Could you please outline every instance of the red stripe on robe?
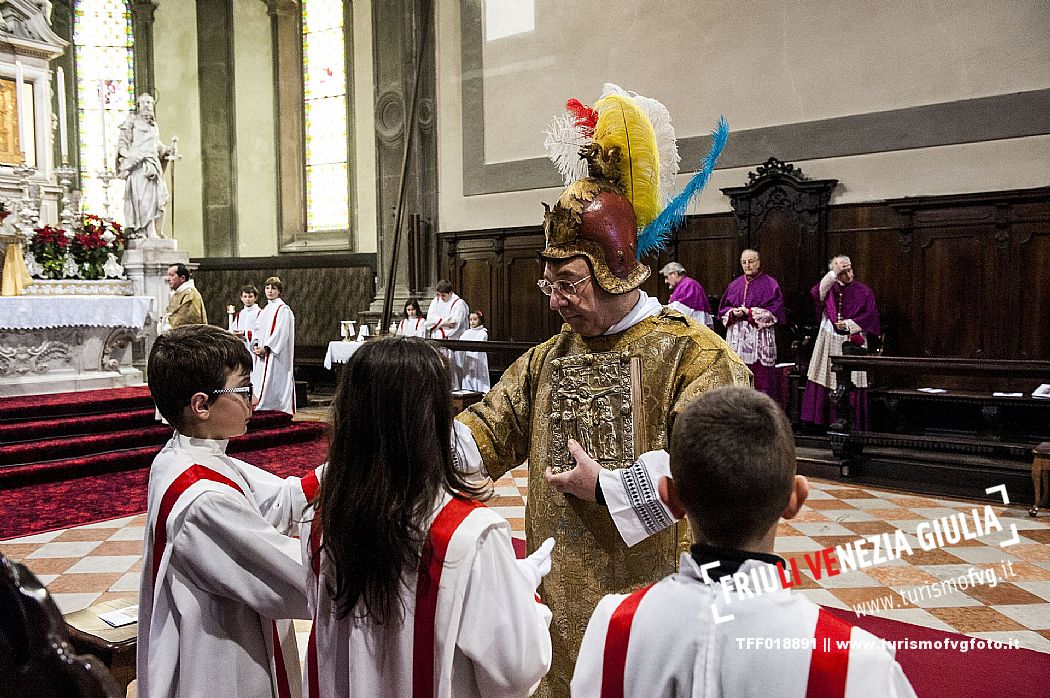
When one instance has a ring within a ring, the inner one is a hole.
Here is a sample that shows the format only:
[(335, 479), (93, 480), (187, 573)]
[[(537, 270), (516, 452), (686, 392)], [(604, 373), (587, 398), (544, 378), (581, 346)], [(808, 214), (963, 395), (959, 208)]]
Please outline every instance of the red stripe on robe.
[(435, 621), (438, 595), (444, 562), (450, 540), (461, 523), (475, 509), (482, 506), (479, 502), (453, 497), (440, 511), (431, 526), (428, 538), (424, 545), (417, 584), (416, 605), (413, 644), (413, 698), (426, 698), (434, 695), (435, 647)]
[[(267, 351), (265, 355), (263, 375), (259, 392), (260, 398), (264, 393), (266, 380), (267, 378), (269, 359), (273, 351)], [(271, 338), (275, 329), (278, 316), (282, 306), (278, 306), (277, 310), (275, 311), (269, 335)], [(294, 409), (294, 389), (293, 391), (293, 411)]]
[[(246, 496), (240, 486), (229, 478), (201, 464), (194, 464), (181, 473), (169, 486), (162, 497), (157, 520), (155, 524), (152, 566), (152, 582), (155, 589), (161, 559), (167, 543), (167, 522), (174, 505), (185, 491), (197, 482), (205, 480), (227, 485), (242, 495)], [(276, 624), (272, 621), (273, 645), (273, 658), (279, 698), (291, 698), (291, 694), (281, 645)]]
[(631, 625), (641, 599), (653, 586), (650, 585), (634, 592), (621, 602), (611, 616), (605, 642), (602, 676), (601, 698), (623, 698), (625, 691), (625, 669)]
[(310, 471), (307, 475), (303, 476), (300, 481), (303, 493), (307, 502), (311, 502), (313, 499), (319, 486), (319, 482), (315, 471)]
[(806, 694), (807, 698), (840, 698), (845, 696), (849, 657), (849, 643), (852, 626), (821, 608), (818, 613), (814, 636), (816, 641), (812, 654)]
[(166, 526), (169, 515), (180, 496), (191, 486), (197, 482), (207, 480), (227, 485), (243, 495), (243, 491), (234, 481), (207, 467), (199, 464), (194, 464), (188, 468), (174, 480), (165, 492), (162, 498), (157, 520), (155, 524), (152, 566), (152, 579), (155, 586), (161, 560), (167, 541), (167, 535)]

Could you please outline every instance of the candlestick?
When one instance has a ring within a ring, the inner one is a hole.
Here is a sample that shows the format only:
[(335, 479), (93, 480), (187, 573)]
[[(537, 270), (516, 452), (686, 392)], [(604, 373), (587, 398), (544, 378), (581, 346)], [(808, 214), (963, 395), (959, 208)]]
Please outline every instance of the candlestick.
[(59, 218), (63, 227), (71, 231), (79, 226), (79, 215), (73, 197), (72, 183), (76, 170), (63, 163), (63, 167), (55, 168), (54, 172), (58, 178), (63, 193), (62, 198), (62, 202), (63, 206)]
[(27, 153), (29, 144), (26, 133), (26, 122), (23, 99), (24, 76), (22, 63), (16, 59), (15, 65), (16, 67), (16, 100), (17, 108), (18, 128), (20, 143), (20, 147), (23, 153), (24, 162), (28, 163)]
[(109, 170), (107, 135), (106, 134), (106, 86), (105, 81), (99, 81), (99, 97), (101, 112), (103, 164), (101, 169), (105, 170)]
[(61, 160), (63, 165), (68, 164), (68, 145), (67, 122), (66, 99), (64, 73), (63, 67), (58, 67), (56, 73), (56, 83), (59, 127), (60, 139)]

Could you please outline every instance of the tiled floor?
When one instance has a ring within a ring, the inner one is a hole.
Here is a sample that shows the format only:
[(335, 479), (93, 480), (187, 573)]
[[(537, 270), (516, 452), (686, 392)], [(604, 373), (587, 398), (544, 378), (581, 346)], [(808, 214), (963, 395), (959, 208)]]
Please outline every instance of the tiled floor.
[[(796, 560), (803, 577), (798, 589), (818, 603), (842, 609), (873, 602), (885, 604), (875, 615), (933, 628), (998, 640), (1015, 639), (1022, 646), (1050, 653), (1050, 517), (1031, 520), (1023, 508), (991, 504), (1005, 531), (923, 552), (915, 534), (920, 523), (974, 510), (984, 504), (914, 496), (867, 487), (813, 481), (809, 502), (795, 520), (779, 524), (777, 553)], [(144, 517), (140, 515), (0, 542), (0, 550), (24, 563), (44, 581), (64, 613), (101, 601), (137, 593)], [(807, 568), (805, 554), (855, 541), (860, 537), (889, 533), (892, 541), (898, 528), (915, 552), (865, 568), (817, 580)], [(524, 504), (527, 492), (527, 472), (520, 468), (498, 480), (489, 505), (509, 520), (515, 536), (524, 538)], [(995, 572), (995, 587), (988, 583), (958, 582)], [(1012, 538), (1011, 524), (1018, 528), (1018, 543), (1004, 548), (998, 544)], [(301, 622), (296, 629), (306, 631), (309, 622)]]

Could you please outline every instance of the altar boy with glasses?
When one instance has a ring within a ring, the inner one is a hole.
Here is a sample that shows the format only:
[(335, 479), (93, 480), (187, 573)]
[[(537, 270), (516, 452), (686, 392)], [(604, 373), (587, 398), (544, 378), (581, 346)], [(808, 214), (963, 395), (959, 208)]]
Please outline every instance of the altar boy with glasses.
[(290, 618), (309, 618), (298, 541), (289, 537), (317, 488), (319, 472), (283, 479), (225, 454), (228, 439), (245, 433), (252, 413), (251, 355), (237, 336), (211, 325), (191, 325), (172, 329), (154, 342), (148, 366), (150, 391), (160, 411), (176, 431), (154, 461), (150, 473), (143, 570), (140, 585), (137, 657), (138, 694), (144, 698), (163, 696), (284, 696), (300, 694), (300, 665)]

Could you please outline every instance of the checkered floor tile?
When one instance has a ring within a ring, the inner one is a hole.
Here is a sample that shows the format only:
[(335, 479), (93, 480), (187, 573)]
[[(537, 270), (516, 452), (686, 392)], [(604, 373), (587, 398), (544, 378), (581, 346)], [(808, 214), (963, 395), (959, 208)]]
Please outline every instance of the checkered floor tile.
[[(1030, 519), (1023, 508), (993, 504), (993, 511), (1005, 529), (973, 540), (964, 540), (923, 551), (917, 534), (921, 523), (983, 509), (985, 504), (909, 495), (875, 488), (812, 480), (810, 499), (797, 518), (779, 525), (776, 552), (797, 562), (800, 573), (798, 588), (815, 602), (838, 608), (854, 608), (864, 604), (872, 614), (924, 626), (996, 640), (1016, 639), (1021, 646), (1050, 653), (1050, 518)], [(0, 551), (26, 564), (46, 585), (64, 614), (104, 600), (135, 596), (138, 586), (144, 518), (143, 514), (0, 542)], [(889, 535), (892, 544), (898, 528), (914, 552), (861, 569), (818, 579), (806, 564), (806, 555), (829, 547), (844, 546), (863, 536)], [(488, 505), (507, 518), (516, 537), (524, 538), (524, 507), (527, 495), (528, 472), (517, 468), (498, 480)], [(999, 544), (1014, 538), (1011, 525), (1017, 528), (1017, 543), (1003, 547)], [(308, 632), (309, 622), (296, 622), (299, 632)]]

